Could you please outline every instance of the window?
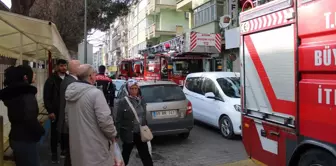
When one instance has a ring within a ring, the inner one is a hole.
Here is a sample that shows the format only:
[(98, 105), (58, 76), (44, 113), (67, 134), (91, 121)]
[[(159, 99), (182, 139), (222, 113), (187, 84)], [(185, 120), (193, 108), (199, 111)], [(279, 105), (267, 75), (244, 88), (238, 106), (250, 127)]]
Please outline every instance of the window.
[(201, 59), (197, 59), (189, 60), (191, 59), (188, 59), (184, 60), (174, 60), (173, 63), (173, 73), (175, 74), (179, 74), (185, 76), (190, 73), (198, 72), (202, 72), (203, 70), (203, 63)]
[(122, 81), (113, 81), (113, 82), (115, 85), (117, 91), (119, 91), (124, 83), (126, 82)]
[(140, 88), (142, 96), (146, 103), (153, 103), (162, 102), (177, 101), (186, 100), (186, 98), (182, 90), (179, 86), (175, 85), (151, 85), (149, 86), (141, 86)]
[(240, 98), (240, 78), (238, 77), (230, 77), (226, 78), (218, 78), (217, 81), (226, 96), (233, 98)]
[(117, 98), (121, 99), (122, 98), (125, 96), (126, 96), (126, 92), (125, 87), (126, 89), (125, 84), (121, 86), (117, 96)]
[(212, 80), (208, 78), (204, 78), (203, 84), (202, 85), (202, 89), (201, 87), (203, 94), (210, 92), (213, 92), (216, 98), (221, 99), (222, 99), (221, 95), (220, 95), (219, 91), (216, 86), (216, 85)]
[(186, 88), (191, 91), (199, 94), (203, 94), (201, 88), (203, 78), (201, 77), (191, 77), (187, 78), (185, 85)]
[(217, 20), (217, 14), (216, 9), (217, 11), (216, 5), (217, 4), (213, 2), (215, 1), (211, 1), (211, 2), (206, 3), (199, 7), (194, 10), (194, 27), (197, 27), (211, 22)]

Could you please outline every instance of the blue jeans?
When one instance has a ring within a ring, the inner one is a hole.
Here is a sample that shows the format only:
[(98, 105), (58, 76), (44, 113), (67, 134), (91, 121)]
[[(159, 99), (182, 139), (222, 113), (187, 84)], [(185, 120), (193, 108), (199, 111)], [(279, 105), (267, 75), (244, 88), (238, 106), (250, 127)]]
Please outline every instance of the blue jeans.
[(38, 143), (33, 142), (29, 142), (17, 141), (10, 140), (10, 147), (12, 148), (16, 166), (40, 166), (40, 161), (39, 154), (37, 146)]

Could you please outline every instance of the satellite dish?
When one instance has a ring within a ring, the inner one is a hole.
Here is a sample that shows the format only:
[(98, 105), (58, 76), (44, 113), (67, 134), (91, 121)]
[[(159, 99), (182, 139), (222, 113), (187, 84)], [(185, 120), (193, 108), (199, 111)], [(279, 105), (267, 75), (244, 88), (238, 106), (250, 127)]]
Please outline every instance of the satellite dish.
[(230, 15), (225, 15), (221, 17), (220, 16), (219, 25), (221, 29), (222, 27), (222, 29), (226, 28), (231, 24), (231, 20), (232, 20)]

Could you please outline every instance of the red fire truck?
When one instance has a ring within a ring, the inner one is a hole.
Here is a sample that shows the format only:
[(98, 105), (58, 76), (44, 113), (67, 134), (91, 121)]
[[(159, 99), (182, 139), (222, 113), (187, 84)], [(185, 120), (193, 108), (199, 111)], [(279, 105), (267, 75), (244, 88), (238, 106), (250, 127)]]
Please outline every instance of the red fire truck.
[[(133, 58), (129, 59), (125, 59), (120, 62), (118, 66), (118, 78), (121, 79), (129, 79), (144, 80), (142, 79), (151, 80), (160, 80), (159, 73), (159, 65), (156, 61), (156, 59), (138, 58)], [(148, 68), (145, 71), (144, 68)], [(143, 64), (146, 62), (146, 65)]]
[(251, 9), (245, 11), (240, 14), (241, 40), (241, 65), (242, 101), (241, 105), (243, 142), (248, 155), (253, 159), (269, 166), (336, 166), (336, 56), (336, 0), (275, 0), (259, 5), (257, 1), (250, 2)]
[[(159, 70), (159, 78), (173, 81), (179, 85), (183, 86), (186, 75), (190, 73), (196, 72), (200, 72), (204, 71), (203, 60), (209, 59), (211, 54), (217, 54), (221, 52), (221, 34), (207, 34), (194, 32), (190, 32), (174, 38), (168, 41), (163, 42), (159, 44), (140, 51), (140, 54), (144, 55), (144, 60), (151, 60), (157, 64), (156, 66)], [(145, 67), (145, 72), (149, 69)]]

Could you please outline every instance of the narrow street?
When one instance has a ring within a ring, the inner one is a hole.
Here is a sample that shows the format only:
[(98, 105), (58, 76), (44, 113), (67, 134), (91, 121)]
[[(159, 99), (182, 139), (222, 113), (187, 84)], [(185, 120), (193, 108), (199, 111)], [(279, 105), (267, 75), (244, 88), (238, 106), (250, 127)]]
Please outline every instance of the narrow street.
[[(152, 141), (153, 151), (153, 158), (155, 166), (216, 166), (221, 164), (230, 163), (247, 159), (243, 145), (240, 138), (233, 140), (227, 140), (222, 137), (217, 130), (200, 123), (196, 122), (195, 126), (187, 140), (182, 140), (178, 137), (172, 136), (157, 137)], [(50, 163), (50, 154), (49, 147), (47, 141), (45, 141), (41, 148), (41, 165), (44, 166), (57, 166)], [(137, 156), (136, 147), (132, 153), (132, 157), (130, 161), (129, 166), (138, 166), (141, 161)], [(59, 164), (63, 166), (63, 163)]]

